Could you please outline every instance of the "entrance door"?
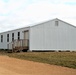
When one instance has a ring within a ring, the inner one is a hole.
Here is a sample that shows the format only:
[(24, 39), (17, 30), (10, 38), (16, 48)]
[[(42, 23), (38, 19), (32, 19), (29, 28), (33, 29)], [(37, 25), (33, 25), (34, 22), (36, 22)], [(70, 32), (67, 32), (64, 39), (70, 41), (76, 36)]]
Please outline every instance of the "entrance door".
[(24, 31), (24, 39), (29, 39), (29, 31)]
[(29, 44), (29, 31), (27, 30), (28, 31), (24, 31), (24, 40), (23, 43), (24, 41), (24, 46), (27, 46), (28, 48)]

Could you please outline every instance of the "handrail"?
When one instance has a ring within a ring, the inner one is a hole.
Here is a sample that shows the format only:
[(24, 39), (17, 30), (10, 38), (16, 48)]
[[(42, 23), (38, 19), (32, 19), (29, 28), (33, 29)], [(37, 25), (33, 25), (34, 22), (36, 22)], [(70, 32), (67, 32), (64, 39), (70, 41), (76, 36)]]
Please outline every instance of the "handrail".
[(21, 40), (16, 39), (15, 40), (9, 43), (8, 45), (8, 49), (12, 49), (16, 47), (30, 46), (29, 45), (29, 40), (27, 39), (19, 39)]

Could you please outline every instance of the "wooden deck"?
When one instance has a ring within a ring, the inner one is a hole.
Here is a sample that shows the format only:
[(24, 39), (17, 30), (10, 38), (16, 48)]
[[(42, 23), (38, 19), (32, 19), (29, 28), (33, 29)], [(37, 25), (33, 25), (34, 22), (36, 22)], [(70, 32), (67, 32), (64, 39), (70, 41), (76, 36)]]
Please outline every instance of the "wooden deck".
[(9, 53), (10, 52), (21, 52), (23, 50), (28, 50), (29, 48), (29, 40), (27, 39), (21, 39), (19, 40), (15, 40), (8, 44)]

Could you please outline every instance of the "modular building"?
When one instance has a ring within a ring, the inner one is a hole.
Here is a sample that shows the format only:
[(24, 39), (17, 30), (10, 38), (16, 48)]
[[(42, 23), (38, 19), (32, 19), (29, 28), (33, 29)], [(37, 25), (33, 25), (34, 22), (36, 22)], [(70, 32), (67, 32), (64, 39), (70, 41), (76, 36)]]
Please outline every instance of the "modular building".
[(0, 49), (19, 49), (23, 50), (21, 49), (26, 49), (30, 51), (49, 51), (56, 50), (56, 51), (60, 50), (64, 51), (68, 50), (72, 51), (76, 51), (76, 27), (68, 23), (56, 18), (56, 19), (51, 20), (41, 23), (31, 26), (18, 29), (5, 32), (1, 33), (0, 34)]

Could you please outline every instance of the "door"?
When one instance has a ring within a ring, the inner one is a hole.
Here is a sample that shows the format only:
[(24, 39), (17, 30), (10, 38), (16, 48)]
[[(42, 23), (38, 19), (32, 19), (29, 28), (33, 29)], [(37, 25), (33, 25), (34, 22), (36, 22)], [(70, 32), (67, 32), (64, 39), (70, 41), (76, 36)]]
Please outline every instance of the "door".
[(29, 38), (29, 31), (27, 30), (28, 31), (24, 31), (24, 39), (23, 44), (24, 46), (28, 46)]
[(29, 31), (24, 31), (24, 39), (29, 39)]

